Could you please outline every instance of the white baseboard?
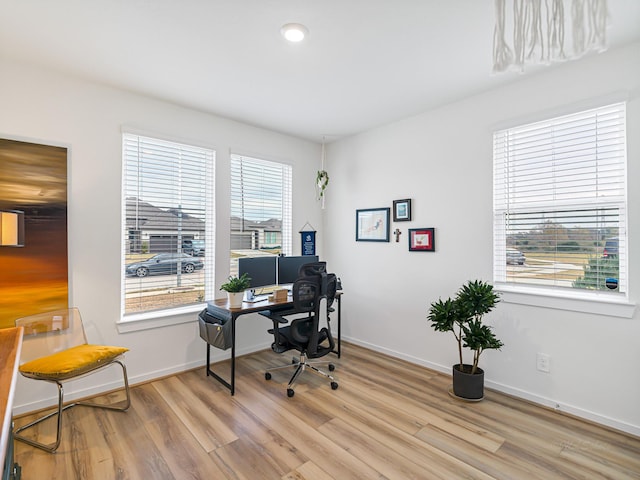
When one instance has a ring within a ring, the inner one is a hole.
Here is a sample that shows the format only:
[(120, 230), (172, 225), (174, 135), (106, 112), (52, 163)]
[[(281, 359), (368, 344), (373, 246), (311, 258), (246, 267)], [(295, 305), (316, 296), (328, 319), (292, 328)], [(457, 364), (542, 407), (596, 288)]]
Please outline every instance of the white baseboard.
[(556, 400), (548, 398), (526, 391), (485, 379), (485, 386), (488, 388), (550, 408), (559, 412), (563, 412), (574, 416), (636, 436), (640, 437), (640, 427), (624, 422), (568, 404), (562, 403)]
[[(129, 383), (132, 387), (136, 385), (189, 370), (196, 369), (202, 367), (203, 379), (206, 377), (204, 367), (206, 362), (203, 349), (203, 358), (193, 361), (158, 370), (149, 371), (129, 377)], [(74, 381), (64, 384), (64, 402), (95, 396), (102, 393), (122, 388), (122, 376), (118, 366), (118, 380), (99, 384), (84, 388), (74, 388)], [(56, 395), (19, 405), (13, 405), (13, 415), (20, 415), (56, 406), (58, 400)], [(270, 342), (237, 349), (236, 357), (271, 347)], [(224, 351), (211, 347), (211, 364), (230, 358), (230, 350)], [(52, 394), (56, 393), (56, 387), (51, 386)]]
[(342, 339), (359, 346), (382, 353), (386, 355), (408, 361), (408, 362), (422, 366), (446, 374), (451, 374), (451, 366), (446, 366), (430, 362), (399, 352), (380, 346), (348, 337), (343, 336)]
[[(548, 398), (523, 390), (488, 380), (485, 377), (485, 387), (543, 406), (562, 412), (636, 436), (640, 436), (640, 427), (571, 405), (562, 403), (553, 399)], [(451, 366), (446, 366), (425, 361), (415, 357), (380, 346), (345, 336), (341, 338), (351, 343), (373, 350), (383, 353), (392, 357), (401, 359), (449, 375), (451, 374)]]

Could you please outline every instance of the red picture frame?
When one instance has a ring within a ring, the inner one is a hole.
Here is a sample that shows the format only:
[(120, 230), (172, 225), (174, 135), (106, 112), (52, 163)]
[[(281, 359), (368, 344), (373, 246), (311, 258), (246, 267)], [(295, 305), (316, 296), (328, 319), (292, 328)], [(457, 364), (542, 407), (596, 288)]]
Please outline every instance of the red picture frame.
[(418, 251), (431, 252), (435, 251), (435, 228), (417, 228), (415, 229), (409, 229), (409, 251)]

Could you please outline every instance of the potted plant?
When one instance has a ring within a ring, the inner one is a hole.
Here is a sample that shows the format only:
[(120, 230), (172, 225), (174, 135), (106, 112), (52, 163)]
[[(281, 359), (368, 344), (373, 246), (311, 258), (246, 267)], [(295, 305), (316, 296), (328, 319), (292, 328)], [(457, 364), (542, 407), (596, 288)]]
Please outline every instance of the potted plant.
[[(493, 286), (485, 282), (477, 281), (470, 281), (461, 287), (455, 298), (441, 299), (431, 304), (428, 317), (433, 329), (440, 332), (452, 332), (456, 339), (458, 346), (459, 363), (453, 366), (453, 394), (464, 399), (479, 400), (484, 397), (484, 372), (478, 365), (480, 356), (485, 349), (499, 349), (504, 345), (494, 334), (490, 327), (482, 323), (483, 316), (491, 311), (499, 301), (499, 295), (493, 291)], [(468, 348), (473, 352), (473, 363), (465, 364), (463, 360), (463, 347)]]
[(220, 286), (220, 290), (223, 290), (227, 292), (229, 307), (234, 308), (238, 308), (242, 306), (242, 302), (245, 290), (249, 288), (251, 278), (245, 273), (239, 277), (229, 276), (226, 282)]

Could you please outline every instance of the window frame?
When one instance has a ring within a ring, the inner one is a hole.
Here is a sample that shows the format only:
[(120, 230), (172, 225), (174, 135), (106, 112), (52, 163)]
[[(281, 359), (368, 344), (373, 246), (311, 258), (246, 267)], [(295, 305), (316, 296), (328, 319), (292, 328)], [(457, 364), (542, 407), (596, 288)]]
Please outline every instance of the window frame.
[[(233, 218), (236, 213), (236, 206), (238, 193), (235, 189), (242, 186), (242, 175), (235, 172), (236, 164), (245, 162), (254, 168), (266, 167), (273, 169), (272, 174), (277, 170), (281, 170), (279, 174), (282, 181), (281, 199), (280, 208), (282, 215), (282, 219), (280, 235), (281, 245), (280, 254), (292, 255), (293, 230), (292, 225), (293, 210), (292, 205), (293, 183), (293, 167), (290, 163), (254, 154), (245, 154), (237, 152), (230, 152), (230, 230), (229, 267), (231, 276), (237, 274), (237, 258), (233, 258), (231, 254), (234, 249), (233, 228)], [(266, 242), (267, 231), (263, 230), (261, 234), (256, 230), (258, 242)], [(269, 234), (277, 238), (278, 232), (269, 229)], [(245, 203), (245, 196), (240, 194), (241, 201)], [(251, 179), (250, 185), (259, 183)], [(252, 194), (263, 192), (251, 191)], [(251, 218), (245, 219), (251, 222)], [(261, 221), (267, 220), (264, 217)], [(247, 255), (250, 257), (255, 255)]]
[[(602, 290), (593, 290), (546, 285), (536, 285), (525, 283), (508, 282), (506, 271), (498, 265), (497, 261), (506, 261), (507, 239), (507, 226), (499, 227), (506, 222), (499, 217), (505, 211), (496, 206), (504, 197), (497, 198), (497, 178), (498, 161), (496, 151), (497, 136), (506, 132), (530, 127), (536, 124), (552, 123), (564, 117), (585, 114), (591, 110), (605, 109), (620, 104), (622, 111), (622, 127), (624, 152), (622, 158), (624, 181), (623, 201), (613, 204), (619, 204), (621, 242), (628, 248), (628, 221), (627, 214), (628, 194), (627, 189), (628, 181), (627, 168), (628, 170), (626, 131), (626, 102), (617, 100), (595, 106), (578, 108), (568, 112), (551, 114), (542, 119), (523, 122), (505, 127), (496, 128), (493, 134), (494, 151), (493, 156), (494, 179), (493, 188), (494, 217), (493, 230), (493, 279), (496, 290), (501, 291), (504, 302), (590, 313), (599, 313), (627, 318), (632, 318), (635, 305), (629, 302), (629, 287), (628, 252), (620, 258), (620, 271), (624, 272), (626, 288), (621, 292), (610, 292)], [(603, 202), (595, 202), (597, 208), (609, 207), (612, 202), (607, 201)], [(585, 207), (593, 207), (594, 204), (576, 203)], [(544, 205), (544, 207), (552, 211), (551, 204)]]
[(188, 140), (182, 140), (163, 135), (127, 129), (123, 129), (121, 134), (122, 148), (122, 163), (121, 194), (122, 210), (120, 228), (121, 255), (120, 268), (121, 283), (120, 294), (121, 306), (119, 319), (116, 323), (119, 333), (149, 329), (193, 321), (193, 313), (202, 309), (205, 303), (201, 302), (172, 306), (162, 309), (144, 311), (125, 314), (126, 276), (125, 270), (126, 262), (126, 238), (129, 233), (127, 226), (127, 171), (126, 143), (129, 138), (146, 139), (175, 146), (202, 152), (205, 164), (205, 172), (201, 175), (204, 192), (200, 203), (203, 207), (205, 219), (204, 233), (206, 249), (211, 253), (202, 257), (204, 265), (205, 298), (209, 298), (213, 293), (215, 286), (215, 176), (216, 150), (210, 146)]

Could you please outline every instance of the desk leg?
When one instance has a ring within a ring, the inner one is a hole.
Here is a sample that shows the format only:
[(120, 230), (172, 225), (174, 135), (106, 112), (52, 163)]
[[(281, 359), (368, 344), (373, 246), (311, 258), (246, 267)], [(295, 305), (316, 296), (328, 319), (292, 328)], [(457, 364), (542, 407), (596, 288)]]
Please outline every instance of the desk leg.
[(235, 390), (235, 370), (236, 348), (236, 337), (235, 333), (236, 325), (236, 317), (232, 316), (231, 320), (232, 324), (232, 341), (231, 364), (231, 379), (230, 392), (233, 397)]
[(336, 297), (337, 305), (337, 313), (338, 317), (337, 324), (337, 347), (330, 352), (336, 354), (340, 359), (341, 353), (341, 301), (340, 297)]
[(208, 342), (206, 345), (206, 376), (209, 376), (210, 374), (210, 345)]
[(341, 302), (342, 304), (341, 299), (342, 298), (338, 297), (338, 334), (337, 355), (339, 359), (341, 355)]
[(218, 381), (230, 390), (232, 396), (235, 392), (235, 353), (236, 349), (235, 332), (235, 322), (236, 318), (234, 317), (228, 321), (232, 321), (232, 329), (231, 333), (232, 337), (231, 369), (231, 376), (230, 383), (211, 370), (210, 365), (210, 351), (211, 345), (207, 343), (206, 362), (206, 375), (214, 377)]

